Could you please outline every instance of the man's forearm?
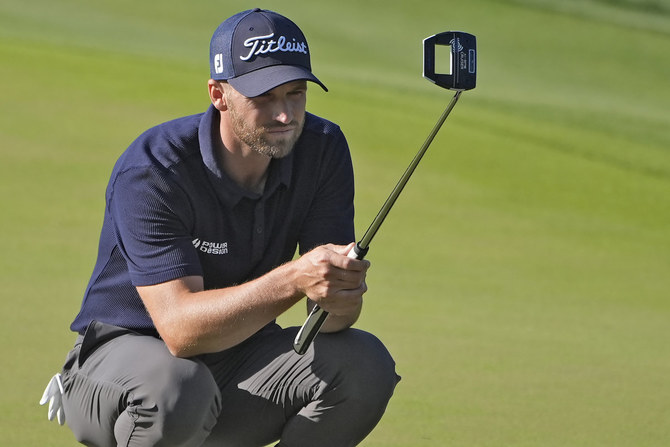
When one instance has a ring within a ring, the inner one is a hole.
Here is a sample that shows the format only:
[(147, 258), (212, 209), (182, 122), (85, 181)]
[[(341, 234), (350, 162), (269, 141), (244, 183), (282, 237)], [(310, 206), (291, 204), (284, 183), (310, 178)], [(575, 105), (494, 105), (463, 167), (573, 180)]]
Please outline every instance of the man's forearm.
[(159, 333), (174, 356), (185, 357), (224, 350), (240, 343), (272, 321), (307, 295), (332, 315), (324, 328), (328, 332), (335, 332), (350, 326), (357, 320), (361, 310), (362, 296), (366, 289), (365, 276), (369, 262), (346, 257), (347, 246), (326, 245), (318, 247), (297, 259), (289, 262), (247, 283), (222, 289), (204, 290), (202, 277), (196, 276), (187, 277), (152, 286), (138, 287), (138, 291)]
[(188, 277), (155, 286), (141, 287), (138, 290), (161, 336), (174, 356), (188, 357), (204, 353), (217, 352), (239, 344), (276, 318), (300, 300), (303, 296), (291, 285), (291, 267), (287, 265), (274, 270), (259, 278), (244, 284), (223, 289), (203, 290), (202, 277)]

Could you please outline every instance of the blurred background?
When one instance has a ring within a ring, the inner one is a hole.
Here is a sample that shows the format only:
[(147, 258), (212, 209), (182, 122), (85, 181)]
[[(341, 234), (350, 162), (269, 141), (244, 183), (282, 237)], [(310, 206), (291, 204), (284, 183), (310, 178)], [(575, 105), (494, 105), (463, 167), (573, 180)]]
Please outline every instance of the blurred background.
[[(436, 33), (458, 29), (478, 36), (478, 88), (464, 93), (371, 246), (365, 313), (357, 326), (376, 333), (394, 354), (402, 380), (382, 422), (362, 446), (666, 446), (670, 437), (670, 139), (670, 3), (666, 0), (585, 0), (351, 1), (162, 1), (4, 0), (0, 5), (0, 258), (1, 300), (0, 444), (10, 446), (39, 447), (75, 445), (70, 431), (46, 420), (46, 408), (37, 406), (45, 385), (60, 366), (75, 337), (67, 329), (78, 308), (94, 263), (104, 208), (104, 190), (114, 162), (127, 145), (149, 126), (207, 109), (208, 47), (212, 31), (229, 15), (257, 6), (278, 11), (294, 20), (308, 37), (314, 71), (331, 91), (310, 90), (307, 109), (338, 123), (348, 137), (356, 173), (357, 230), (360, 238), (453, 95), (422, 79), (422, 39)], [(282, 325), (300, 325), (305, 317), (302, 305), (281, 317)]]

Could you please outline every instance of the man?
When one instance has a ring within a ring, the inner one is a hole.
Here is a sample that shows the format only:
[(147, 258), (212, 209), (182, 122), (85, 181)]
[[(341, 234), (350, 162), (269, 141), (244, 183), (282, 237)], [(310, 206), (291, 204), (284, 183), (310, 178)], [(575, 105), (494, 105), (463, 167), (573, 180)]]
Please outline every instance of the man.
[[(181, 118), (150, 129), (133, 142), (116, 163), (106, 193), (106, 208), (97, 261), (80, 310), (70, 328), (80, 334), (60, 373), (51, 380), (41, 403), (50, 402), (49, 418), (65, 419), (79, 441), (90, 446), (261, 446), (278, 441), (285, 447), (356, 446), (379, 422), (398, 380), (393, 361), (379, 339), (351, 327), (360, 314), (369, 261), (347, 258), (353, 233), (353, 176), (350, 156), (344, 136), (337, 125), (305, 112), (307, 81), (327, 89), (311, 72), (309, 49), (302, 31), (288, 19), (271, 11), (256, 9), (234, 15), (219, 26), (211, 39), (209, 92), (211, 107), (203, 114)], [(281, 329), (275, 322), (276, 317), (305, 299), (331, 313), (315, 343), (303, 357), (294, 353), (291, 345), (298, 328)], [(301, 256), (293, 259), (297, 247)]]

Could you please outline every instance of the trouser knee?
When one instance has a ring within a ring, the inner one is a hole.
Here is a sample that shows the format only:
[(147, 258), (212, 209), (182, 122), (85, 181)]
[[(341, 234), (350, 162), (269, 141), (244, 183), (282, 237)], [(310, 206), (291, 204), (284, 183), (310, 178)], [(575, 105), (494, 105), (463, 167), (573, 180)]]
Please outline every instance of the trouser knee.
[(312, 369), (314, 376), (318, 381), (315, 387), (317, 391), (312, 399), (284, 429), (281, 440), (283, 444), (294, 446), (349, 446), (358, 445), (376, 425), (383, 415), (397, 383), (400, 378), (395, 371), (395, 363), (384, 345), (373, 335), (359, 330), (350, 329), (334, 334), (322, 334), (315, 339), (314, 346), (310, 353), (313, 357), (312, 362)]
[[(395, 362), (386, 348), (378, 338), (369, 333), (355, 329), (350, 329), (341, 333), (333, 334), (333, 339), (337, 340), (324, 355), (329, 353), (334, 364), (338, 365), (338, 387), (343, 387), (342, 391), (351, 398), (356, 400), (364, 407), (373, 407), (379, 411), (383, 411), (391, 397), (400, 378), (396, 373)], [(320, 337), (327, 338), (329, 334), (324, 334)]]
[[(154, 439), (150, 445), (161, 446), (165, 445), (174, 446), (199, 446), (209, 434), (215, 425), (221, 409), (221, 399), (219, 390), (208, 368), (201, 363), (193, 362), (188, 370), (164, 372), (168, 377), (159, 384), (161, 388), (148, 391), (152, 394), (151, 399), (136, 399), (136, 405), (129, 406), (126, 412), (135, 423), (150, 422), (155, 428)], [(121, 425), (121, 421), (117, 421), (117, 428)]]
[(79, 442), (94, 446), (143, 446), (148, 445), (199, 446), (214, 426), (221, 409), (220, 392), (209, 369), (201, 361), (175, 358), (170, 354), (162, 341), (147, 336), (123, 335), (101, 345), (85, 357), (81, 363), (78, 359), (79, 344), (72, 350), (64, 369), (64, 406), (68, 423)]

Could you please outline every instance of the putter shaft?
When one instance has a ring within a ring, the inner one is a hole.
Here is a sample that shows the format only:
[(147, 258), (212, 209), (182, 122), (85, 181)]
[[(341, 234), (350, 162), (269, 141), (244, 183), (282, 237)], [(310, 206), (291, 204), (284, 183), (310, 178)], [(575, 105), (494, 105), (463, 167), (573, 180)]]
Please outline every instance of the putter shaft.
[[(430, 145), (457, 102), (462, 92), (458, 90), (455, 94), (406, 170), (394, 188), (360, 241), (354, 247), (347, 256), (358, 259), (363, 259), (368, 251), (369, 245), (402, 191)], [(319, 306), (315, 305), (294, 340), (294, 351), (300, 355), (304, 354), (326, 320), (328, 313)]]

